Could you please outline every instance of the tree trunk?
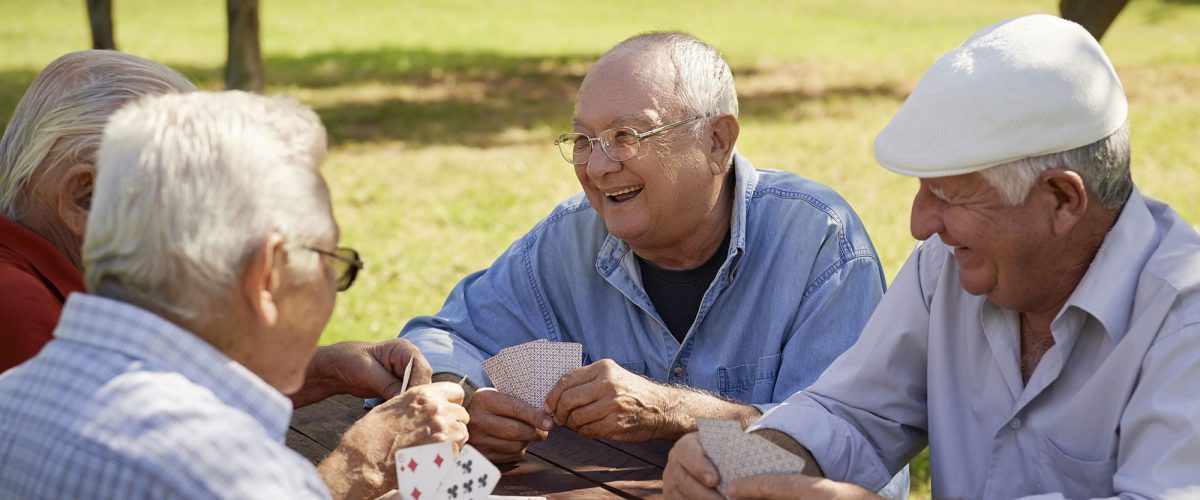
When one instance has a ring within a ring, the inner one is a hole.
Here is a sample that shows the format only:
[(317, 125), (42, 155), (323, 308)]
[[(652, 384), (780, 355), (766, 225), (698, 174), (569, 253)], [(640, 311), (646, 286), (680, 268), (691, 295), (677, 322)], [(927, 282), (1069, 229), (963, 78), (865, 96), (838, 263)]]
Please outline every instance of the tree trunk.
[(1090, 32), (1097, 41), (1099, 41), (1129, 0), (1060, 0), (1059, 7), (1061, 17), (1078, 23)]
[(225, 81), (226, 89), (234, 89), (258, 92), (262, 90), (264, 83), (264, 71), (259, 42), (259, 0), (227, 0), (228, 16), (228, 48)]
[(87, 0), (86, 3), (88, 12), (89, 22), (91, 30), (93, 49), (112, 50), (116, 49), (113, 31), (112, 8), (112, 4), (111, 0)]

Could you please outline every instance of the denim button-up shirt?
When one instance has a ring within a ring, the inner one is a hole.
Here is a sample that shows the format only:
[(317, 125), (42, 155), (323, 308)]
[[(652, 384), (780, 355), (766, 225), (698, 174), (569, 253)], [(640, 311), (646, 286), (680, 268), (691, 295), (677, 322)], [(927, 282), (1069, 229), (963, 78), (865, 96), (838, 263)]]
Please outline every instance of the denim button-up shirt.
[(508, 346), (539, 339), (582, 343), (586, 363), (608, 358), (631, 371), (659, 381), (690, 386), (746, 403), (769, 404), (779, 402), (814, 381), (831, 361), (853, 344), (884, 290), (883, 269), (862, 223), (844, 199), (829, 188), (792, 173), (754, 169), (744, 158), (734, 155), (735, 188), (730, 242), (723, 264), (702, 300), (696, 319), (681, 343), (669, 332), (642, 286), (639, 268), (629, 245), (613, 236), (582, 193), (566, 200), (486, 269), (467, 276), (454, 289), (436, 316), (417, 317), (404, 326), (401, 336), (417, 344), (436, 371), (467, 375), (478, 384), (490, 385), (480, 362)]
[(787, 431), (810, 450), (828, 477), (876, 488), (929, 442), (933, 496), (978, 499), (1110, 497), (1133, 498), (1196, 498), (1200, 481), (1200, 292), (1200, 235), (1171, 209), (1134, 191), (1083, 278), (1050, 326), (1056, 344), (1046, 352), (1027, 383), (1023, 383), (1020, 370), (1019, 316), (963, 289), (952, 250), (935, 235), (918, 248), (901, 271), (856, 344), (813, 385), (766, 414), (755, 425)]

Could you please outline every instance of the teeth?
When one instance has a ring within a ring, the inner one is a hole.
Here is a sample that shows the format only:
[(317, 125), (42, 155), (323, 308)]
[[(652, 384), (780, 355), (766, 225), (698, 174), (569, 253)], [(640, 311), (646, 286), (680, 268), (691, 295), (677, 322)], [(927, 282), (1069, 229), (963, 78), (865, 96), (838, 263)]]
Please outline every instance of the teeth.
[(606, 192), (605, 195), (611, 197), (613, 197), (641, 190), (645, 186), (636, 186), (628, 188), (619, 191), (613, 192)]

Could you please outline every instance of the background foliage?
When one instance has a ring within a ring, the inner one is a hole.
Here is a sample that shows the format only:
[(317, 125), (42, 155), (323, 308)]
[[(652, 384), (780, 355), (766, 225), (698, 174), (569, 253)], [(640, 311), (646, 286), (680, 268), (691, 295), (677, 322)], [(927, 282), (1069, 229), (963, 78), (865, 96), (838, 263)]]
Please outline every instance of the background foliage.
[[(733, 68), (741, 100), (742, 135), (737, 148), (759, 167), (788, 169), (836, 187), (861, 214), (883, 259), (887, 276), (893, 277), (914, 243), (907, 229), (907, 212), (916, 183), (876, 167), (871, 155), (872, 139), (903, 101), (926, 67), (977, 29), (1012, 16), (1055, 12), (1057, 1), (881, 0), (738, 1), (684, 0), (581, 2), (534, 0), (441, 0), (437, 2), (262, 0), (262, 44), (270, 93), (290, 93), (317, 110), (329, 130), (331, 146), (325, 169), (333, 191), (344, 244), (359, 248), (368, 263), (359, 283), (342, 297), (322, 342), (390, 338), (413, 315), (434, 313), (458, 278), (484, 267), (578, 185), (549, 142), (569, 126), (575, 89), (593, 60), (609, 46), (643, 30), (679, 29), (692, 32), (724, 51)], [(1193, 223), (1200, 221), (1200, 160), (1193, 150), (1200, 140), (1200, 7), (1195, 0), (1134, 0), (1103, 39), (1130, 97), (1135, 179), (1143, 192), (1171, 204)], [(220, 89), (225, 52), (224, 2), (116, 0), (114, 13), (117, 43), (124, 50), (174, 66), (206, 89)], [(0, 114), (4, 122), (37, 72), (58, 55), (91, 46), (83, 0), (5, 1), (0, 4)], [(916, 496), (927, 496), (925, 454), (914, 462)]]

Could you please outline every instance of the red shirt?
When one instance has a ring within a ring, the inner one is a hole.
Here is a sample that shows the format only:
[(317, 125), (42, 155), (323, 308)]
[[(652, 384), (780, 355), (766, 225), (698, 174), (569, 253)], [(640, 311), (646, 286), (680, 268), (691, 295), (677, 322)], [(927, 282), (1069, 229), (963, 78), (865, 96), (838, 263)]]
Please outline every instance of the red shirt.
[(64, 255), (47, 240), (23, 226), (0, 215), (0, 373), (34, 356), (51, 338), (66, 297), (72, 292), (82, 292), (85, 288), (81, 271)]

